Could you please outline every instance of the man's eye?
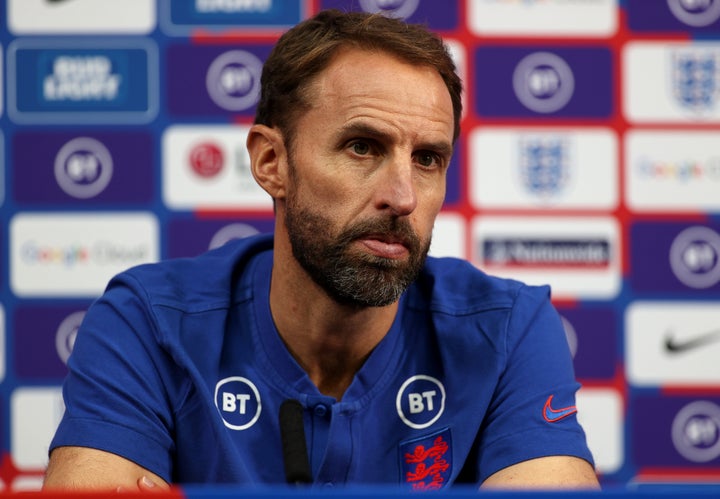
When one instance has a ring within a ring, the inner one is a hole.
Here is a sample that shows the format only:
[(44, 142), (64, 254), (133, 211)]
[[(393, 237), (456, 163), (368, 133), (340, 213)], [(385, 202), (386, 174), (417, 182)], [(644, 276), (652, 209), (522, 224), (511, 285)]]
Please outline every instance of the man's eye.
[(426, 168), (432, 168), (439, 165), (438, 157), (434, 154), (430, 152), (421, 152), (416, 155), (416, 161), (422, 166)]
[(365, 155), (369, 153), (370, 151), (370, 145), (364, 142), (356, 142), (351, 145), (353, 152), (359, 155)]

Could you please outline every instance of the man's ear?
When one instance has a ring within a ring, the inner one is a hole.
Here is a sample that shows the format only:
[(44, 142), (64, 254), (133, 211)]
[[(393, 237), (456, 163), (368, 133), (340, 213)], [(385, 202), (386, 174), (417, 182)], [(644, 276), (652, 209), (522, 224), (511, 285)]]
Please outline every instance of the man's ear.
[(251, 126), (247, 137), (246, 146), (249, 153), (252, 173), (257, 183), (275, 200), (285, 197), (287, 173), (287, 153), (282, 134), (277, 128), (271, 128), (264, 125), (256, 124)]

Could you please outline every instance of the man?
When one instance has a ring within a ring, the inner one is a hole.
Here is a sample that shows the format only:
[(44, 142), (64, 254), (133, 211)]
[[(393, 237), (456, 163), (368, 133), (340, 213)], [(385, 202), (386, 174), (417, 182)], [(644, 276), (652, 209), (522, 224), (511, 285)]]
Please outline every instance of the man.
[(171, 483), (276, 483), (285, 481), (278, 411), (287, 399), (300, 401), (310, 478), (317, 484), (403, 484), (405, 488), (432, 489), (455, 483), (473, 483), (490, 487), (597, 487), (597, 482), (574, 405), (575, 380), (561, 324), (545, 289), (490, 277), (459, 260), (426, 258), (435, 219), (443, 204), (446, 172), (459, 131), (461, 85), (442, 41), (421, 28), (380, 16), (327, 11), (297, 26), (282, 37), (264, 67), (261, 102), (247, 140), (255, 180), (275, 199), (276, 219), (274, 238), (265, 236), (233, 242), (199, 257), (143, 266), (118, 275), (88, 312), (76, 342), (65, 387), (66, 413), (54, 440), (45, 484), (47, 488), (166, 488)]

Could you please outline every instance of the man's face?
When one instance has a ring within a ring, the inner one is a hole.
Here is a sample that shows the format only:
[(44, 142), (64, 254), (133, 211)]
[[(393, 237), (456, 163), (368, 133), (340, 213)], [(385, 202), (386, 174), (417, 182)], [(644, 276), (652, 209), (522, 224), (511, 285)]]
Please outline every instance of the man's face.
[(446, 171), (452, 151), (453, 117), (450, 96), (440, 76), (431, 69), (411, 66), (387, 55), (357, 50), (347, 50), (340, 54), (311, 86), (313, 106), (296, 122), (292, 150), (288, 151), (288, 180), (285, 201), (281, 209), (294, 256), (314, 281), (339, 303), (361, 307), (390, 305), (419, 274), (429, 247), (434, 221), (444, 199)]

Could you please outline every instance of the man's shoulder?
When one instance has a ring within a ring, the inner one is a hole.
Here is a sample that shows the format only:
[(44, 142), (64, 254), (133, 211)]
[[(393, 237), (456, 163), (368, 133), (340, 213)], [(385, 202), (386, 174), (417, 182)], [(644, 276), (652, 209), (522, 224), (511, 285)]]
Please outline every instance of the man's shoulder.
[(490, 275), (465, 260), (447, 257), (428, 257), (422, 273), (416, 283), (416, 299), (421, 301), (432, 311), (454, 315), (468, 315), (493, 310), (511, 309), (517, 301), (518, 295), (522, 293), (547, 296), (549, 289), (545, 286), (531, 286), (516, 280)]
[(192, 257), (175, 258), (133, 267), (115, 277), (108, 286), (119, 284), (132, 287), (141, 294), (153, 305), (181, 308), (191, 312), (193, 308), (216, 306), (227, 306), (244, 287), (251, 287), (251, 282), (247, 275), (247, 270), (257, 255), (272, 251), (273, 240), (271, 235), (259, 235), (231, 241), (220, 247)]

